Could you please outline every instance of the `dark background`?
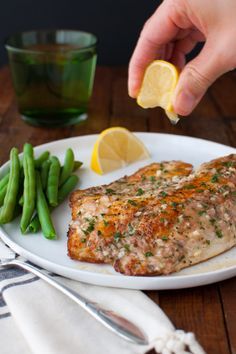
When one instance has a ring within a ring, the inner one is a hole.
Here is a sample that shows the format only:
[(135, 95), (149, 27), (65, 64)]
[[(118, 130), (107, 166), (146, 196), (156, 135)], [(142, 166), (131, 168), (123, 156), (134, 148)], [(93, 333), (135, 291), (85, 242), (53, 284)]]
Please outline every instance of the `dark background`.
[[(98, 55), (98, 64), (107, 65), (127, 65), (140, 32), (145, 22), (155, 10), (162, 0), (66, 0), (1, 0), (0, 27), (0, 66), (7, 62), (7, 55), (4, 46), (5, 39), (10, 35), (20, 31), (39, 29), (53, 29), (57, 28), (66, 29), (78, 29), (94, 33), (99, 38)], [(191, 58), (200, 50), (201, 44), (187, 57)]]
[(99, 38), (98, 57), (98, 64), (108, 65), (127, 64), (140, 31), (144, 23), (156, 8), (160, 2), (156, 0), (51, 0), (1, 0), (0, 29), (0, 65), (6, 63), (7, 59), (6, 52), (4, 46), (4, 39), (9, 35), (18, 31), (36, 29), (51, 29), (55, 28), (78, 29), (92, 32)]

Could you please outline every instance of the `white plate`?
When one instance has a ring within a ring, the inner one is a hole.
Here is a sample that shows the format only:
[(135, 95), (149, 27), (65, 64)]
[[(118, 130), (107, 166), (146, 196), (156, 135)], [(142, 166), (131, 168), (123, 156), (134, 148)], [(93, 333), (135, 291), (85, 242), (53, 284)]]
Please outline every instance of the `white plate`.
[[(70, 219), (70, 210), (66, 201), (53, 212), (53, 219), (58, 235), (58, 240), (46, 240), (41, 233), (35, 234), (21, 235), (19, 228), (19, 219), (0, 228), (1, 237), (8, 245), (18, 253), (34, 263), (51, 271), (69, 278), (89, 283), (105, 286), (138, 289), (173, 289), (198, 286), (211, 283), (232, 277), (236, 275), (236, 247), (227, 252), (212, 259), (168, 276), (135, 277), (122, 275), (115, 272), (111, 266), (85, 263), (71, 260), (67, 255), (67, 232)], [(221, 156), (236, 152), (236, 149), (209, 141), (188, 137), (167, 134), (145, 133), (137, 133), (138, 137), (145, 143), (151, 154), (151, 159), (135, 163), (127, 167), (104, 176), (100, 176), (94, 173), (89, 169), (89, 165), (92, 148), (97, 136), (93, 135), (66, 139), (39, 146), (34, 150), (37, 156), (44, 150), (48, 150), (59, 157), (62, 162), (66, 148), (71, 147), (74, 151), (77, 159), (81, 160), (85, 163), (78, 173), (81, 181), (79, 188), (85, 188), (110, 182), (127, 174), (131, 174), (141, 167), (155, 161), (180, 159), (196, 166), (202, 163)], [(5, 164), (0, 170), (2, 175), (8, 164)]]

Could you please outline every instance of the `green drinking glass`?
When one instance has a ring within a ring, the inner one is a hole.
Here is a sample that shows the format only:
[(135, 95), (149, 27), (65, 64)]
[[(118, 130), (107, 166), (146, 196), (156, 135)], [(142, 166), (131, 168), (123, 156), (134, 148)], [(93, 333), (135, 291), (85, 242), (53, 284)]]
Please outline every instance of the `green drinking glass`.
[(8, 53), (14, 88), (16, 93), (19, 111), (23, 120), (30, 124), (38, 126), (61, 126), (77, 124), (87, 119), (87, 113), (88, 105), (92, 90), (97, 57), (96, 52), (97, 39), (93, 34), (85, 32), (73, 30), (46, 30), (44, 31), (36, 31), (24, 32), (13, 35), (6, 40), (6, 48)]

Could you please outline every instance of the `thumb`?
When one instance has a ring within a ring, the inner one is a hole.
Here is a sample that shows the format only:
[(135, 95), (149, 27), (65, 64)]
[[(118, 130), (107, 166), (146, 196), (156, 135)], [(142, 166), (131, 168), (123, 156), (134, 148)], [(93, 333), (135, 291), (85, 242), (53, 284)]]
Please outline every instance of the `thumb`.
[(174, 109), (177, 114), (185, 116), (191, 113), (203, 96), (210, 85), (221, 75), (230, 69), (229, 67), (227, 70), (228, 61), (224, 53), (220, 53), (219, 49), (209, 43), (206, 43), (198, 56), (187, 64), (184, 68), (180, 75), (178, 83), (174, 93), (173, 104)]

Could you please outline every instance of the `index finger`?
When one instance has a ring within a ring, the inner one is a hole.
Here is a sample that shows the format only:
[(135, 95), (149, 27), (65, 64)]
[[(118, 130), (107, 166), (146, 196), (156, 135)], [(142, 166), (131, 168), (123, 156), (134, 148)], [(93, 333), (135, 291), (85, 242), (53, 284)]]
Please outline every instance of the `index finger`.
[(130, 97), (136, 97), (138, 93), (141, 84), (145, 69), (149, 63), (158, 57), (163, 49), (164, 45), (169, 43), (177, 34), (179, 30), (179, 28), (172, 20), (170, 16), (170, 2), (167, 1), (161, 4), (156, 11), (149, 19), (146, 23), (141, 33), (135, 49), (132, 56), (129, 64), (128, 83), (128, 89)]

